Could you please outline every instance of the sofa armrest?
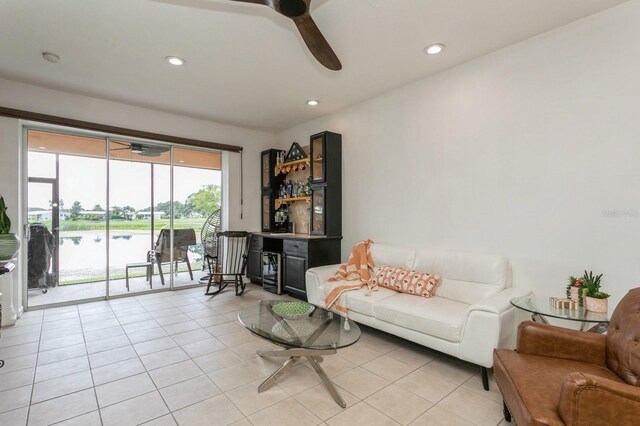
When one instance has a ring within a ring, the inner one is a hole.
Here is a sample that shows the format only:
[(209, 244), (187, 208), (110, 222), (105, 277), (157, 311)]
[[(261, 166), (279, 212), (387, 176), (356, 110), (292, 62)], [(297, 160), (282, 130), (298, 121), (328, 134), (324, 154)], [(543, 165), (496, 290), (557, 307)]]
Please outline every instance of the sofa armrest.
[(491, 367), (493, 360), (493, 349), (498, 348), (513, 348), (515, 344), (516, 325), (514, 312), (515, 308), (509, 303), (512, 298), (526, 295), (532, 293), (528, 289), (516, 287), (511, 287), (501, 290), (467, 307), (463, 321), (459, 351), (459, 358), (487, 367)]
[(559, 406), (560, 416), (566, 425), (608, 425), (613, 424), (626, 425), (637, 424), (640, 411), (640, 388), (635, 386), (588, 374), (576, 372), (568, 375), (562, 383)]
[(336, 264), (337, 265), (330, 265), (312, 268), (308, 269), (305, 276), (305, 283), (308, 303), (316, 305), (324, 306), (324, 286), (327, 280), (335, 275), (340, 265)]
[(514, 298), (528, 295), (532, 293), (530, 289), (519, 287), (508, 287), (496, 293), (469, 306), (467, 310), (467, 315), (473, 311), (483, 311), (500, 314), (512, 308), (510, 301)]
[(600, 334), (586, 332), (567, 329), (546, 324), (535, 323), (531, 321), (525, 321), (518, 326), (517, 353), (573, 360), (602, 366), (606, 366), (606, 357), (605, 336)]

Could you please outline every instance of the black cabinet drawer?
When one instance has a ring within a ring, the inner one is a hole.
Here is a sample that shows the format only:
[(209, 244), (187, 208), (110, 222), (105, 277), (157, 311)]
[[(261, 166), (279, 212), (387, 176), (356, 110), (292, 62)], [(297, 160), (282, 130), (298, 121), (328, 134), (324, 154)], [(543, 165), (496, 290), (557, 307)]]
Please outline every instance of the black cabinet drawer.
[(261, 282), (262, 278), (261, 276), (262, 272), (262, 253), (260, 249), (254, 249), (253, 247), (248, 251), (248, 255), (246, 273), (247, 277), (254, 282)]
[(283, 244), (283, 251), (288, 253), (292, 253), (307, 254), (308, 252), (308, 242), (301, 240), (285, 240)]
[(284, 259), (284, 270), (285, 284), (284, 289), (292, 291), (306, 294), (305, 276), (307, 268), (307, 258), (304, 256), (300, 256), (288, 254), (285, 254)]
[(250, 248), (258, 250), (262, 249), (263, 245), (263, 240), (262, 236), (252, 235), (250, 241)]

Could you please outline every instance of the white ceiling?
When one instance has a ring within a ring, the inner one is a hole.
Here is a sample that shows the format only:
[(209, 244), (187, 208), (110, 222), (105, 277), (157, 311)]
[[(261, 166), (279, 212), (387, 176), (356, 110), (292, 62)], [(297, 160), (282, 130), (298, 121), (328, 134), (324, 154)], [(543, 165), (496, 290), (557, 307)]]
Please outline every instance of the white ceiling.
[[(343, 71), (335, 72), (323, 68), (307, 50), (293, 23), (264, 6), (221, 0), (0, 0), (0, 77), (132, 104), (256, 129), (279, 130), (337, 110), (413, 81), (618, 4), (625, 0), (312, 0), (311, 14), (344, 65)], [(432, 43), (445, 43), (448, 47), (442, 55), (425, 56), (421, 49)], [(167, 54), (186, 58), (187, 64), (181, 68), (171, 67), (162, 60)], [(40, 57), (42, 51), (51, 51), (63, 57), (60, 64), (49, 64)], [(321, 99), (321, 105), (312, 109), (304, 102), (311, 98)]]

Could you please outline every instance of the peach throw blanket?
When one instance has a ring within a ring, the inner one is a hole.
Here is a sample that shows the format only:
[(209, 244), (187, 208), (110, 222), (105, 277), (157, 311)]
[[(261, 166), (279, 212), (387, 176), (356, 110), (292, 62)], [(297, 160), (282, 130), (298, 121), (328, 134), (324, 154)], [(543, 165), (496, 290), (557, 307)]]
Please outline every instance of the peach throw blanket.
[(373, 268), (373, 263), (370, 251), (371, 240), (365, 240), (355, 244), (349, 257), (346, 264), (341, 264), (335, 276), (327, 281), (336, 284), (325, 286), (325, 297), (324, 302), (327, 309), (332, 308), (342, 313), (346, 314), (347, 312), (345, 292), (358, 289), (367, 286), (371, 291), (371, 286), (370, 281)]

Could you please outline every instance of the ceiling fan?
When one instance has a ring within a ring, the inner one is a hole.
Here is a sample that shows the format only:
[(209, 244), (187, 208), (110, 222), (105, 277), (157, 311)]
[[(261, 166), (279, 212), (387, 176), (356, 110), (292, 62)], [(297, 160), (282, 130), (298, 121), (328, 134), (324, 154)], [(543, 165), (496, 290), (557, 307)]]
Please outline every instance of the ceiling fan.
[(111, 148), (112, 151), (129, 150), (133, 153), (141, 156), (148, 157), (159, 157), (161, 154), (170, 150), (170, 147), (165, 146), (153, 145), (146, 145), (138, 143), (124, 143), (113, 141), (112, 143), (124, 146), (123, 148)]
[(340, 61), (335, 53), (313, 20), (310, 14), (310, 6), (311, 0), (230, 0), (233, 1), (257, 4), (268, 6), (280, 14), (293, 20), (307, 46), (313, 55), (322, 65), (331, 70), (337, 71), (343, 69)]

